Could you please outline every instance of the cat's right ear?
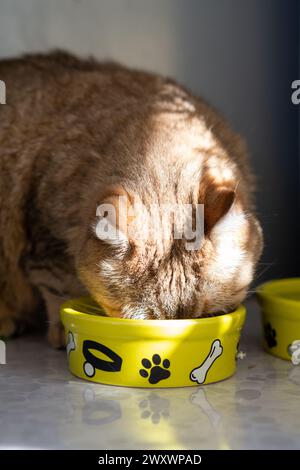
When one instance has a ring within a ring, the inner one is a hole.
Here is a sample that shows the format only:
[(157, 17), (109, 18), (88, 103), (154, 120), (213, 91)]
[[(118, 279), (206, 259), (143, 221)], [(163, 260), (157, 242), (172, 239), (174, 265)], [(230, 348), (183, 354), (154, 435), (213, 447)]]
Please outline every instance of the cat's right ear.
[(235, 198), (235, 192), (231, 187), (217, 186), (214, 185), (207, 189), (204, 200), (204, 223), (205, 233), (209, 233), (218, 222), (227, 214), (234, 202)]

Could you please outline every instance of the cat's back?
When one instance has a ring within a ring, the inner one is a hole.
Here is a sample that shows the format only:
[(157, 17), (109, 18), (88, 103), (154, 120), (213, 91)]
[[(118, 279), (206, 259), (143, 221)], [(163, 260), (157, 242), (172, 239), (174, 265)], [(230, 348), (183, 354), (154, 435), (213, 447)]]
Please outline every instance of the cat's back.
[(97, 97), (96, 102), (97, 106), (113, 104), (122, 98), (136, 98), (147, 97), (147, 94), (153, 95), (163, 83), (163, 78), (147, 72), (132, 70), (115, 62), (99, 62), (93, 59), (82, 59), (62, 51), (55, 51), (48, 54), (31, 54), (15, 59), (0, 60), (0, 77), (6, 84), (8, 109), (23, 106), (27, 111), (34, 103), (34, 115), (38, 114), (40, 105), (46, 112), (51, 106), (58, 113), (63, 105), (68, 106), (76, 101), (80, 104), (80, 99), (84, 99), (87, 106), (91, 103), (93, 98)]
[(73, 174), (74, 186), (84, 178), (88, 179), (89, 171), (94, 171), (94, 162), (103, 151), (104, 146), (117, 134), (116, 129), (126, 128), (126, 123), (143, 108), (144, 103), (159, 92), (163, 79), (152, 74), (132, 70), (112, 62), (101, 63), (91, 59), (83, 60), (65, 52), (58, 51), (47, 54), (33, 54), (18, 58), (0, 60), (0, 79), (4, 81), (6, 86), (6, 104), (0, 106), (0, 218), (8, 219), (5, 214), (8, 211), (20, 211), (29, 195), (38, 191), (37, 186), (54, 187), (59, 172), (60, 184)]
[[(30, 177), (33, 165), (38, 160), (37, 165), (45, 171), (59, 159), (61, 166), (66, 159), (74, 166), (81, 166), (83, 151), (79, 148), (84, 146), (84, 153), (91, 156), (95, 154), (94, 149), (105, 155), (109, 144), (115, 144), (122, 148), (128, 147), (129, 136), (144, 135), (145, 142), (149, 139), (153, 122), (161, 129), (166, 122), (166, 127), (172, 130), (174, 121), (180, 121), (188, 129), (191, 116), (197, 116), (204, 124), (203, 130), (210, 129), (218, 141), (228, 154), (233, 156), (243, 173), (248, 173), (244, 159), (245, 150), (241, 139), (233, 133), (220, 116), (202, 100), (195, 97), (172, 80), (146, 72), (133, 70), (111, 62), (99, 62), (93, 59), (82, 59), (61, 51), (56, 51), (51, 53), (27, 55), (18, 59), (0, 60), (0, 78), (6, 82), (7, 104), (0, 107), (0, 180), (8, 173), (14, 181), (18, 175)], [(66, 152), (65, 149), (72, 146), (76, 151)]]
[(0, 79), (4, 81), (6, 86), (6, 104), (0, 106), (0, 178), (1, 184), (9, 172), (12, 179), (15, 179), (19, 165), (24, 176), (27, 167), (29, 172), (33, 162), (38, 154), (43, 153), (42, 149), (63, 145), (74, 139), (74, 135), (85, 135), (87, 148), (94, 139), (99, 147), (116, 124), (129, 118), (145, 100), (145, 95), (152, 95), (158, 87), (159, 78), (147, 73), (134, 71), (112, 62), (99, 63), (93, 59), (84, 60), (64, 52), (57, 51), (47, 54), (32, 54), (20, 58), (0, 60)]

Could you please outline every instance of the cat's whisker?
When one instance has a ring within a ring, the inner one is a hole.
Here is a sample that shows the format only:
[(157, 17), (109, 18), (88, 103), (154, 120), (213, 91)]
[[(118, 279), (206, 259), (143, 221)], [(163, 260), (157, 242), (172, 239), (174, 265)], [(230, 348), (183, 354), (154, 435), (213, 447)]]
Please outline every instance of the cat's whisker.
[(256, 281), (262, 277), (269, 269), (271, 267), (275, 265), (275, 263), (265, 263), (265, 268), (261, 270), (261, 272), (255, 276), (255, 281)]

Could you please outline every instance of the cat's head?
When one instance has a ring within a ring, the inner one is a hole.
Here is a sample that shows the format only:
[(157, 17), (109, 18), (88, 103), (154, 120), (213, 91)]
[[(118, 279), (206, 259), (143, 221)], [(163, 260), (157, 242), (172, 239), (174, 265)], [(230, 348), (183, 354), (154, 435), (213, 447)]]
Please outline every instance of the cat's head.
[[(191, 240), (174, 237), (174, 216), (166, 215), (165, 209), (154, 205), (154, 212), (163, 224), (149, 229), (154, 220), (147, 197), (139, 196), (139, 201), (143, 206), (136, 205), (136, 194), (121, 187), (109, 187), (98, 208), (98, 213), (92, 217), (78, 256), (77, 266), (80, 277), (94, 298), (102, 305), (109, 315), (130, 318), (152, 319), (159, 318), (192, 318), (204, 315), (231, 311), (241, 303), (253, 278), (256, 263), (260, 255), (262, 246), (262, 235), (260, 226), (254, 215), (244, 211), (243, 202), (234, 188), (207, 181), (202, 184), (203, 190), (198, 201), (204, 204), (204, 216), (200, 244), (195, 237)], [(195, 206), (193, 206), (192, 217), (195, 225)], [(115, 212), (112, 216), (111, 207)]]

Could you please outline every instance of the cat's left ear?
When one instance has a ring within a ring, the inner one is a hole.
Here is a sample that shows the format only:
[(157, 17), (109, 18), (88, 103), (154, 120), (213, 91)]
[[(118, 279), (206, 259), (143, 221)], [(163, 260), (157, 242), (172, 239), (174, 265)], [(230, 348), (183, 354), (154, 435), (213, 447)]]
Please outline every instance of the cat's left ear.
[(204, 198), (204, 228), (206, 234), (210, 232), (213, 228), (228, 212), (232, 206), (234, 202), (235, 198), (235, 192), (232, 188), (220, 186), (215, 186), (213, 185), (206, 190)]

